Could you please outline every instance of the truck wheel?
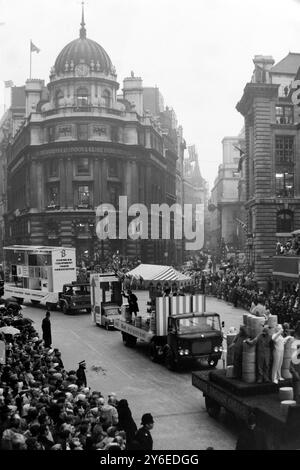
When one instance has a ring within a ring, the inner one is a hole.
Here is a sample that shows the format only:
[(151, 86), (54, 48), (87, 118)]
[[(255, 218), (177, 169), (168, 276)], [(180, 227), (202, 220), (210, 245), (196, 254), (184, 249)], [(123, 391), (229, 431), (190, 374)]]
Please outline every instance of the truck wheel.
[(31, 304), (34, 305), (39, 305), (40, 303), (40, 301), (35, 300), (31, 300)]
[(154, 343), (153, 342), (150, 344), (149, 357), (150, 355), (150, 360), (155, 363), (158, 362), (159, 358), (158, 356), (157, 349)]
[(218, 363), (218, 359), (214, 358), (209, 358), (208, 360), (208, 364), (209, 368), (214, 368), (216, 367)]
[(70, 314), (70, 311), (67, 304), (64, 303), (62, 307), (62, 310), (65, 315)]
[(174, 371), (177, 369), (177, 366), (175, 362), (173, 353), (169, 348), (166, 353), (165, 360), (166, 366), (169, 370)]
[(221, 407), (218, 402), (217, 402), (211, 398), (206, 396), (205, 399), (205, 401), (206, 409), (210, 417), (217, 419), (220, 413), (220, 409)]

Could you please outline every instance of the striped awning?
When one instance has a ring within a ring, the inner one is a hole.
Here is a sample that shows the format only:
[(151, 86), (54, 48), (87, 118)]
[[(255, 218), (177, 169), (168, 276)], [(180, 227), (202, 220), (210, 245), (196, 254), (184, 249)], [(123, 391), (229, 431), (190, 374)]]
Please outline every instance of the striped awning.
[(134, 279), (141, 279), (145, 281), (182, 281), (184, 282), (191, 281), (191, 277), (181, 273), (170, 266), (156, 265), (146, 264), (142, 264), (127, 273), (127, 277), (128, 276)]

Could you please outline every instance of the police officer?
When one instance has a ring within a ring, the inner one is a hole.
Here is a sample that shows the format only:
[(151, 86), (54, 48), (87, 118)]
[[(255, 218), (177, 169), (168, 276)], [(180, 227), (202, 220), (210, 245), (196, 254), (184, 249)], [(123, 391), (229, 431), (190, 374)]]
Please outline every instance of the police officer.
[(147, 413), (142, 416), (141, 423), (142, 427), (136, 433), (134, 441), (135, 447), (140, 450), (152, 450), (153, 448), (153, 440), (151, 435), (150, 430), (153, 429), (154, 423), (153, 416), (149, 413)]

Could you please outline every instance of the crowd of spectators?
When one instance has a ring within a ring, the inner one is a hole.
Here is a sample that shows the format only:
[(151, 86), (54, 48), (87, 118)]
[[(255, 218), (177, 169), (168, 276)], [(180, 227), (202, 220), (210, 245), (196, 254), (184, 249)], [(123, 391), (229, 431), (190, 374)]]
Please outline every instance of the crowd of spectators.
[(300, 255), (300, 235), (293, 234), (291, 239), (287, 240), (284, 244), (279, 241), (277, 242), (276, 247), (276, 255)]
[(287, 322), (294, 326), (300, 318), (300, 311), (298, 285), (292, 285), (286, 290), (274, 290), (270, 287), (268, 292), (259, 288), (254, 278), (254, 273), (236, 268), (229, 268), (213, 273), (209, 273), (195, 274), (195, 281), (200, 291), (208, 295), (212, 295), (231, 303), (236, 307), (240, 307), (249, 310), (260, 302), (270, 314), (277, 315), (279, 323), (283, 323)]
[[(79, 382), (75, 370), (66, 371), (59, 350), (45, 347), (30, 319), (24, 318), (21, 312), (0, 306), (0, 332), (0, 337), (2, 354), (0, 362), (0, 450), (109, 450), (109, 452), (121, 452), (126, 449), (139, 449), (144, 444), (138, 441), (138, 436), (144, 436), (143, 427), (136, 433), (137, 427), (126, 399), (119, 399), (112, 393), (106, 400), (100, 391), (93, 391)], [(147, 426), (153, 416), (147, 413), (142, 418), (142, 426)], [(16, 335), (12, 327), (20, 331)], [(5, 360), (3, 353), (3, 346), (5, 346)]]

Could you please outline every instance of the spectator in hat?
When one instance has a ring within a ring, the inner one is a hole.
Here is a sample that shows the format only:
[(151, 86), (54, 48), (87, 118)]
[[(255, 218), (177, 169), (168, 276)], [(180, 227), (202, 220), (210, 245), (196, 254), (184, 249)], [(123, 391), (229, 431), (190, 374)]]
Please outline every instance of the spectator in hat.
[(86, 366), (86, 365), (85, 361), (82, 361), (79, 363), (79, 367), (77, 371), (76, 372), (77, 380), (77, 384), (80, 388), (82, 386), (87, 387), (87, 381), (85, 372)]
[(133, 449), (136, 450), (153, 450), (153, 440), (151, 435), (150, 430), (153, 429), (154, 423), (153, 416), (149, 413), (147, 413), (142, 416), (141, 423), (142, 427), (136, 432), (135, 438), (133, 442)]
[(52, 343), (51, 328), (50, 316), (50, 312), (48, 311), (47, 310), (46, 315), (42, 322), (42, 326), (43, 338), (45, 346), (45, 348), (50, 348)]

